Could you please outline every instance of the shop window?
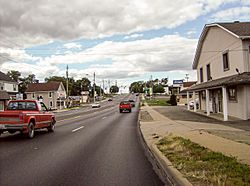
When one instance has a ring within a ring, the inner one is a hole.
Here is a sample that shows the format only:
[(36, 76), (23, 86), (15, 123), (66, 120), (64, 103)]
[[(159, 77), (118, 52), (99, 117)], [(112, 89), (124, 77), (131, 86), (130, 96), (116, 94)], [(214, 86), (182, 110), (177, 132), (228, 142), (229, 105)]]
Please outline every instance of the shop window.
[(230, 101), (237, 101), (237, 88), (235, 87), (229, 87), (228, 90), (228, 97)]

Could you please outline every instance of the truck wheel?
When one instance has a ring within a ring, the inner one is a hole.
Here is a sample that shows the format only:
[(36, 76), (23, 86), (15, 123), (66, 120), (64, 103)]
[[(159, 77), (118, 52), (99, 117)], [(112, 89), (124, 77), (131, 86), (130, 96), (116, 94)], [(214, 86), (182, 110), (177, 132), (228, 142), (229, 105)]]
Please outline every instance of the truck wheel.
[(54, 132), (55, 128), (55, 120), (53, 118), (52, 120), (49, 127), (47, 128), (48, 130), (48, 132)]
[(131, 113), (131, 109), (130, 108), (129, 113)]
[(32, 122), (34, 121), (31, 121), (28, 126), (28, 130), (27, 137), (31, 139), (32, 138), (34, 137), (35, 127), (34, 123)]
[(122, 113), (122, 110), (120, 108), (120, 113)]

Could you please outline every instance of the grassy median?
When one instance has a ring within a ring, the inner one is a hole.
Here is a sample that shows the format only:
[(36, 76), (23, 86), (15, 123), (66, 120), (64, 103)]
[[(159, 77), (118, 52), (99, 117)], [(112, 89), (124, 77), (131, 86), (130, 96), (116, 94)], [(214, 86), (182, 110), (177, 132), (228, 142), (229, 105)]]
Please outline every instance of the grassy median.
[(236, 186), (245, 186), (250, 185), (250, 166), (237, 162), (236, 158), (223, 155), (222, 153), (214, 152), (208, 149), (181, 137), (178, 137), (170, 135), (160, 140), (157, 144), (158, 149), (169, 159), (172, 163), (192, 184), (197, 185), (207, 185)]
[(153, 99), (149, 100), (151, 99), (146, 99), (147, 104), (150, 106), (170, 106), (170, 104), (166, 102), (170, 99)]

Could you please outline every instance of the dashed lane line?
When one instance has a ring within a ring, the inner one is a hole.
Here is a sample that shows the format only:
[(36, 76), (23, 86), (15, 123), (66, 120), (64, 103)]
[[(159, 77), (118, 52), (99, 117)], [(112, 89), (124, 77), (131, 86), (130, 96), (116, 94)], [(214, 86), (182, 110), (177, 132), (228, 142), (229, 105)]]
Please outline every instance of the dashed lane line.
[(73, 130), (71, 131), (74, 132), (75, 132), (84, 128), (84, 126), (82, 126), (77, 128)]

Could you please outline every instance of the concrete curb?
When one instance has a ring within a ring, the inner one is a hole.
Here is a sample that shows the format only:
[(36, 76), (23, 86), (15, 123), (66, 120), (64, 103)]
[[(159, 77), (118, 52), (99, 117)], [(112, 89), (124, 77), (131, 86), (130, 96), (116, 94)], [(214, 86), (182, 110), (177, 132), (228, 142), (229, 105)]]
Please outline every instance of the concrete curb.
[(182, 185), (188, 186), (192, 186), (192, 184), (185, 178), (183, 176), (172, 164), (162, 153), (157, 147), (154, 143), (151, 147), (151, 152), (153, 153), (154, 157), (160, 166), (161, 170), (162, 170), (162, 174), (165, 175), (170, 182), (177, 186), (184, 186)]
[(151, 145), (151, 146), (147, 143), (145, 138), (144, 137), (140, 127), (141, 126), (140, 121), (141, 112), (139, 110), (138, 119), (138, 132), (140, 140), (141, 143), (144, 149), (146, 155), (148, 159), (152, 165), (154, 170), (159, 177), (163, 182), (166, 185), (181, 186), (185, 185), (186, 186), (192, 186), (192, 184), (185, 178), (183, 176), (178, 170), (174, 168), (172, 164), (159, 150), (155, 144)]

